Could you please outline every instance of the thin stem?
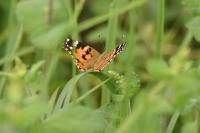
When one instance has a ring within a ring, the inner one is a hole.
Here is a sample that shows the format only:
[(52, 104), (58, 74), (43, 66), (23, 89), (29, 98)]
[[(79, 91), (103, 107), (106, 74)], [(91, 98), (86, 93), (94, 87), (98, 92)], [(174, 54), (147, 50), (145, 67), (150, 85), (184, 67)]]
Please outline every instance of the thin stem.
[(156, 33), (157, 31), (156, 40), (156, 56), (157, 58), (161, 58), (161, 47), (163, 42), (164, 32), (164, 21), (165, 17), (164, 15), (165, 5), (165, 1), (163, 0), (157, 0), (157, 29)]
[(186, 36), (181, 45), (180, 50), (181, 51), (186, 48), (187, 48), (191, 41), (193, 37), (192, 33), (188, 32)]
[(100, 87), (110, 80), (112, 78), (109, 78), (105, 80), (96, 86), (91, 89), (83, 95), (77, 99), (77, 100), (72, 103), (72, 104), (76, 104), (80, 102), (88, 96), (95, 91)]
[[(72, 35), (72, 37), (77, 39), (79, 34), (78, 19), (81, 12), (83, 8), (85, 1), (86, 0), (80, 0), (79, 2), (75, 1), (76, 3), (75, 10), (73, 15), (72, 20), (74, 24), (73, 31), (74, 31)], [(73, 78), (76, 74), (76, 67), (73, 63), (72, 65), (72, 76)]]
[(53, 0), (48, 0), (48, 13), (47, 20), (47, 24), (51, 24), (52, 23), (52, 19), (53, 7)]
[(105, 22), (110, 16), (111, 14), (111, 16), (116, 15), (120, 15), (132, 9), (140, 6), (144, 4), (147, 0), (140, 0), (138, 1), (134, 1), (127, 5), (117, 10), (113, 13), (109, 14), (110, 13), (106, 13), (103, 15), (93, 18), (83, 22), (83, 23), (80, 24), (79, 31), (82, 31), (92, 27), (101, 23)]
[(0, 65), (4, 65), (2, 64), (13, 61), (14, 58), (17, 57), (23, 56), (27, 54), (32, 53), (34, 51), (34, 47), (29, 47), (25, 48), (22, 50), (18, 52), (15, 52), (17, 53), (11, 56), (9, 57), (11, 58), (5, 57), (1, 58), (0, 61)]

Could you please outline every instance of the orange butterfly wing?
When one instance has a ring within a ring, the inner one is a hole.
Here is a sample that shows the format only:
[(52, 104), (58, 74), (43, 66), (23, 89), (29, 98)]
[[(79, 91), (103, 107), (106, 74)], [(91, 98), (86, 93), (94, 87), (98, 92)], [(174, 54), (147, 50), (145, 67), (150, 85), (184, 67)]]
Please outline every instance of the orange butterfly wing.
[(95, 63), (98, 59), (100, 55), (100, 53), (91, 47), (87, 45), (87, 47), (86, 45), (83, 49), (81, 48), (77, 49), (75, 53), (76, 63), (77, 66), (80, 71), (85, 71), (93, 68), (93, 67)]
[(109, 54), (103, 53), (105, 54), (101, 57), (102, 58), (98, 60), (95, 64), (93, 70), (96, 71), (100, 72), (101, 71), (109, 64), (110, 61), (111, 63), (112, 59), (113, 59), (122, 51), (125, 46), (124, 42), (123, 44), (121, 44), (113, 50), (113, 52)]
[[(109, 54), (105, 53), (102, 54), (102, 55), (96, 50), (88, 45), (84, 45), (83, 43), (79, 42), (78, 41), (74, 42), (70, 39), (66, 39), (65, 43), (65, 47), (64, 47), (67, 52), (73, 56), (76, 60), (76, 64), (77, 68), (81, 71), (85, 71), (89, 70), (98, 71), (96, 72), (102, 71), (113, 58), (120, 53), (125, 46), (125, 44), (123, 43), (121, 44), (113, 50), (113, 52)], [(75, 51), (74, 49), (75, 46)]]

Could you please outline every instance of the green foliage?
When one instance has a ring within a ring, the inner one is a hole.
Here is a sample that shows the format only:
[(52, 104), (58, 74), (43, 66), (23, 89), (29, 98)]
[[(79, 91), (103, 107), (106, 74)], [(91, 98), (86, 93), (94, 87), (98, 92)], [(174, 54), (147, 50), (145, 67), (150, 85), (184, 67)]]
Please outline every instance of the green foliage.
[(188, 29), (192, 32), (194, 36), (197, 41), (200, 41), (200, 29), (198, 25), (200, 22), (200, 16), (196, 17), (195, 16), (192, 20), (191, 19), (187, 25)]
[(199, 10), (200, 4), (198, 0), (183, 0), (182, 2), (184, 6), (185, 11), (186, 9), (187, 14), (190, 14), (194, 16), (196, 15), (200, 15), (200, 8)]
[[(132, 97), (139, 91), (140, 87), (140, 80), (137, 74), (136, 73), (132, 73), (125, 75), (119, 75), (118, 73), (111, 71), (109, 71), (110, 74), (116, 81), (115, 80), (116, 84), (116, 91), (117, 92), (113, 93), (113, 97), (115, 100), (119, 101), (131, 98)], [(119, 100), (117, 100), (118, 99), (119, 97)], [(116, 97), (117, 99), (115, 99)]]
[[(200, 132), (200, 68), (200, 54), (199, 50), (200, 34), (200, 4), (199, 0), (191, 0), (171, 1), (159, 0), (155, 1), (139, 0), (124, 0), (126, 1), (114, 0), (110, 1), (106, 0), (86, 1), (88, 0), (9, 0), (5, 1), (0, 1), (0, 75), (0, 132), (19, 133), (41, 133), (45, 132), (56, 133), (104, 133), (159, 133), (163, 132), (172, 133), (196, 133)], [(123, 52), (114, 59), (103, 72), (98, 73), (89, 71), (78, 73), (74, 61), (63, 49), (64, 39), (68, 37), (91, 44), (98, 50), (112, 51), (118, 44), (126, 42), (126, 46)]]
[(52, 116), (51, 116), (40, 125), (39, 125), (41, 128), (40, 132), (45, 132), (52, 133), (59, 132), (63, 133), (67, 132), (72, 133), (76, 133), (89, 132), (87, 133), (101, 132), (105, 129), (106, 125), (103, 115), (100, 112), (94, 111), (90, 109), (78, 106), (69, 106), (68, 108), (61, 111)]
[(152, 77), (152, 79), (160, 80), (161, 79), (167, 79), (171, 78), (172, 74), (171, 75), (170, 69), (166, 62), (165, 62), (162, 60), (151, 60), (148, 65), (148, 70)]
[(198, 25), (200, 22), (200, 4), (198, 0), (191, 0), (193, 1), (187, 0), (183, 0), (183, 2), (184, 8), (186, 13), (189, 14), (191, 19), (188, 22), (187, 26), (190, 31), (194, 36), (197, 41), (200, 41), (200, 29)]
[(64, 10), (65, 10), (61, 3), (58, 1), (53, 2), (53, 11), (51, 15), (50, 13), (48, 5), (47, 7), (48, 0), (42, 0), (44, 1), (38, 0), (29, 0), (27, 1), (22, 1), (17, 4), (17, 8), (16, 13), (17, 11), (17, 17), (21, 23), (24, 28), (25, 31), (30, 35), (30, 39), (32, 43), (38, 47), (47, 49), (48, 48), (53, 48), (63, 40), (66, 35), (66, 32), (70, 30), (66, 27), (69, 26), (66, 16), (66, 14), (60, 13)]

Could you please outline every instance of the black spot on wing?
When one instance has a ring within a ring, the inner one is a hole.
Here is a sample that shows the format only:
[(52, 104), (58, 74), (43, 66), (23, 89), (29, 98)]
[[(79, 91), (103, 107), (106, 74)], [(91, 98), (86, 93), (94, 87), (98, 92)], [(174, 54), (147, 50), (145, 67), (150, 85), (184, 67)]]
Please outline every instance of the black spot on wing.
[(87, 60), (85, 56), (87, 55), (82, 55), (82, 58), (85, 60)]
[(90, 51), (88, 49), (86, 52), (86, 55), (90, 54)]

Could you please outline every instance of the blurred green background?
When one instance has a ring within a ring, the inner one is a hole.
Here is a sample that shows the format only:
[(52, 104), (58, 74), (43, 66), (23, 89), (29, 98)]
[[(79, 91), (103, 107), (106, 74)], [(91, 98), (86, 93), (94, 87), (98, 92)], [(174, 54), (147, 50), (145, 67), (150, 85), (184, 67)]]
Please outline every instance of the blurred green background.
[[(0, 58), (0, 132), (5, 133), (40, 133), (44, 132), (53, 133), (146, 133), (200, 133), (200, 33), (200, 0), (194, 0), (95, 0), (0, 0)], [(89, 72), (80, 72), (77, 70), (72, 57), (63, 50), (64, 40), (69, 37), (89, 44), (100, 51), (112, 51), (119, 43), (126, 42), (126, 46), (123, 52), (101, 73)]]

